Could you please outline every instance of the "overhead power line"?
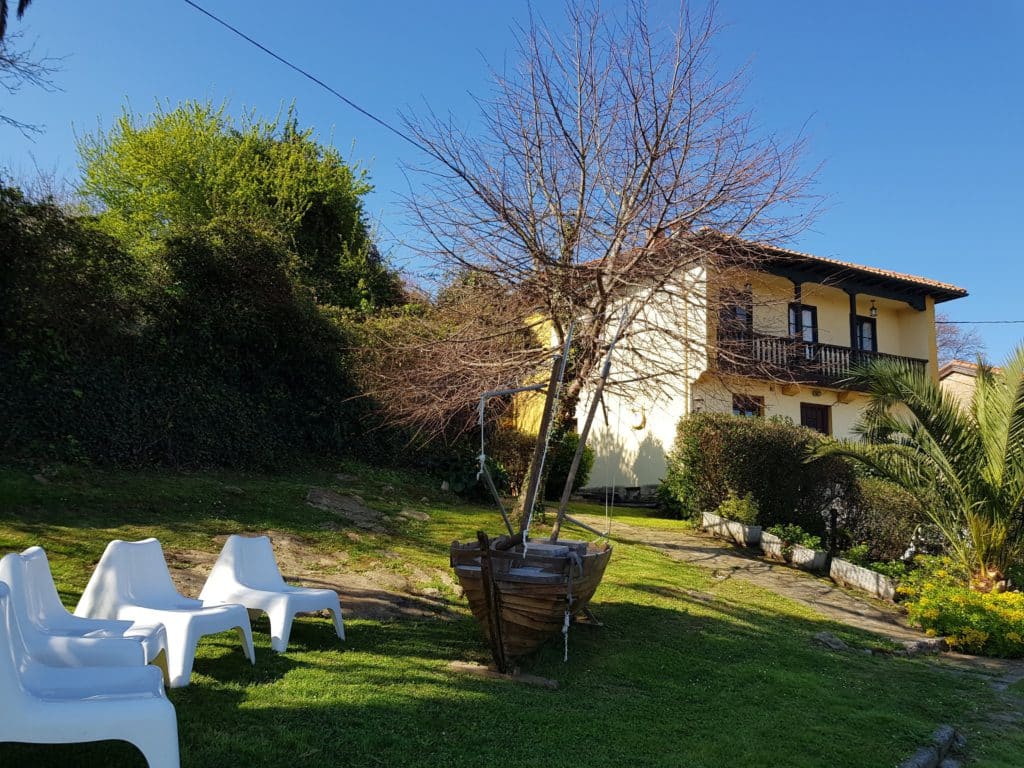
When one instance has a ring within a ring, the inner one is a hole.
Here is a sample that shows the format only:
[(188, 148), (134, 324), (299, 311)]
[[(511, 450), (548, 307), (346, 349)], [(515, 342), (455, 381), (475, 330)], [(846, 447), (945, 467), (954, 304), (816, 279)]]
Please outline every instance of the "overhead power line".
[(260, 50), (322, 88), (340, 100), (345, 104), (399, 137), (413, 146), (429, 155), (433, 154), (419, 142), (404, 132), (368, 111), (351, 100), (319, 78), (303, 68), (293, 63), (243, 32), (225, 20), (191, 0), (183, 0), (186, 4), (203, 14)]
[(935, 320), (936, 324), (949, 324), (953, 325), (964, 324), (1024, 324), (1024, 320), (973, 320), (963, 321), (941, 320)]

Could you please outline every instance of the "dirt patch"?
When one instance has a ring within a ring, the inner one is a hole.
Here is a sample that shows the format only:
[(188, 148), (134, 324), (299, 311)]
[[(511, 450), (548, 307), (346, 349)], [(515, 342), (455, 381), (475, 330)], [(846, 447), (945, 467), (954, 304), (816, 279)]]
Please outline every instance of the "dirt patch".
[(380, 533), (384, 533), (386, 518), (384, 514), (367, 506), (362, 498), (353, 494), (342, 494), (326, 488), (313, 487), (307, 492), (306, 503), (310, 506), (325, 511), (349, 522), (360, 529)]
[[(440, 590), (419, 585), (439, 582), (454, 590), (456, 581), (444, 570), (427, 570), (414, 566), (406, 566), (406, 574), (384, 567), (350, 571), (345, 568), (350, 556), (345, 551), (325, 552), (316, 549), (301, 537), (279, 531), (267, 531), (263, 534), (270, 537), (281, 572), (290, 584), (331, 589), (337, 591), (345, 617), (379, 620), (449, 618), (455, 615), (451, 600), (444, 597)], [(218, 555), (216, 551), (167, 549), (165, 553), (173, 581), (182, 594), (191, 597), (198, 596)], [(218, 551), (227, 537), (219, 536), (213, 539)]]

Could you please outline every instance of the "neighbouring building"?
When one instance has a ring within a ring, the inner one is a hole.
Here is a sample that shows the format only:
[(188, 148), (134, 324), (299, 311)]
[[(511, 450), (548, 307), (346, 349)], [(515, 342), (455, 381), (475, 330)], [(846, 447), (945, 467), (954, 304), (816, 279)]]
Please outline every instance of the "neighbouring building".
[[(672, 384), (673, 395), (631, 398), (626, 402), (606, 393), (603, 419), (596, 421), (589, 442), (597, 457), (587, 486), (624, 487), (656, 484), (664, 476), (666, 453), (670, 450), (679, 418), (694, 412), (714, 412), (756, 417), (780, 416), (830, 435), (849, 438), (868, 397), (845, 381), (854, 365), (878, 358), (896, 358), (938, 377), (935, 305), (968, 295), (965, 289), (935, 280), (760, 244), (744, 243), (743, 247), (756, 254), (757, 268), (722, 268), (707, 265), (688, 274), (684, 289), (704, 298), (677, 322), (696, 342), (680, 352), (679, 379)], [(590, 399), (584, 394), (580, 408)]]
[[(973, 398), (976, 380), (980, 367), (975, 363), (959, 360), (953, 360), (944, 364), (939, 368), (938, 377), (941, 388), (955, 398), (962, 407), (967, 407)], [(1000, 369), (996, 368), (992, 370), (998, 371)]]

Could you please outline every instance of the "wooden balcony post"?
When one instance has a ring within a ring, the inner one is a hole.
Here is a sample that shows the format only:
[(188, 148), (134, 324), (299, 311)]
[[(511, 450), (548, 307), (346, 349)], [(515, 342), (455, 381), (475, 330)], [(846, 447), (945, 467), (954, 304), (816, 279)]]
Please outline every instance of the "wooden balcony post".
[(857, 295), (855, 291), (851, 290), (847, 290), (850, 304), (850, 316), (849, 320), (850, 330), (850, 336), (851, 362), (858, 364), (860, 363), (859, 346), (859, 341), (857, 331), (857, 306), (856, 301)]

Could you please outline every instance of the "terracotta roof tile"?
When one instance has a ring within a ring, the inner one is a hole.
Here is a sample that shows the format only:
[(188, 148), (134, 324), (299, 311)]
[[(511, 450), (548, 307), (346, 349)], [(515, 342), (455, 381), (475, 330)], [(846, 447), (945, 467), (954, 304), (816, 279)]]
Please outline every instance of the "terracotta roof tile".
[(751, 245), (779, 254), (806, 259), (838, 266), (889, 278), (935, 288), (945, 291), (967, 295), (967, 290), (956, 285), (906, 273), (858, 264), (828, 257), (819, 256), (812, 254), (763, 243), (751, 243)]

